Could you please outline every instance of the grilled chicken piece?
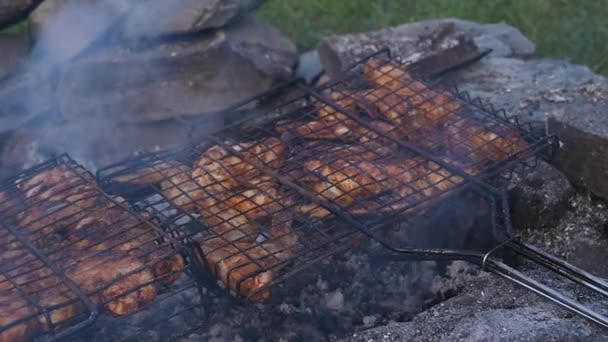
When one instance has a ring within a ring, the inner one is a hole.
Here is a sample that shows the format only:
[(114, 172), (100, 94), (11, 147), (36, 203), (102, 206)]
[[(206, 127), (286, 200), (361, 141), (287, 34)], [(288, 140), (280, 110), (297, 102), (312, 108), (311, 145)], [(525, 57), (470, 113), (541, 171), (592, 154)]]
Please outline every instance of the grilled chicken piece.
[(259, 233), (259, 225), (256, 221), (272, 215), (291, 203), (289, 198), (277, 190), (277, 183), (267, 176), (261, 176), (251, 180), (247, 184), (250, 188), (222, 192), (209, 197), (201, 202), (201, 215), (213, 232), (225, 239), (230, 241), (245, 240), (250, 241), (256, 238)]
[(112, 178), (112, 182), (138, 185), (159, 184), (163, 195), (172, 203), (186, 212), (190, 213), (198, 211), (200, 209), (197, 202), (206, 196), (206, 192), (200, 186), (196, 181), (194, 181), (191, 168), (176, 161), (158, 161), (149, 166)]
[[(219, 145), (215, 145), (205, 151), (202, 155), (195, 163), (195, 167), (193, 173), (194, 180), (209, 193), (218, 193), (223, 192), (229, 189), (234, 189), (243, 183), (255, 178), (261, 176), (261, 171), (254, 166)], [(260, 143), (242, 143), (231, 147), (240, 152), (246, 157), (263, 165), (277, 170), (285, 161), (287, 151), (287, 147), (280, 139), (271, 137), (263, 139)]]
[(377, 59), (373, 59), (364, 66), (364, 73), (378, 88), (368, 94), (366, 99), (376, 105), (378, 111), (390, 122), (402, 130), (408, 140), (424, 140), (425, 135), (451, 120), (455, 119), (463, 109), (459, 102), (449, 93), (432, 89), (422, 82), (414, 79), (408, 72), (405, 67), (394, 63), (386, 63)]
[[(0, 342), (27, 342), (32, 340), (34, 336), (40, 333), (42, 329), (36, 317), (37, 311), (35, 307), (31, 304), (15, 289), (11, 290), (0, 290), (0, 325), (3, 329), (0, 333)], [(9, 324), (14, 324), (13, 326), (4, 330)]]
[(312, 174), (319, 177), (323, 181), (313, 185), (313, 190), (327, 200), (331, 200), (342, 206), (347, 206), (353, 202), (356, 198), (363, 197), (367, 197), (378, 194), (384, 191), (382, 183), (385, 179), (383, 172), (375, 163), (368, 162), (364, 160), (355, 160), (353, 156), (353, 159), (336, 159), (328, 163), (321, 160), (312, 160), (304, 164), (305, 169)]
[(407, 69), (407, 67), (393, 62), (389, 62), (376, 58), (372, 58), (364, 65), (363, 72), (366, 77), (379, 88), (382, 88), (395, 90), (405, 88), (411, 91), (410, 96), (421, 92), (428, 88), (424, 83), (416, 80), (412, 77)]
[(480, 123), (475, 122), (471, 120), (461, 120), (446, 127), (445, 132), (442, 133), (444, 141), (444, 145), (449, 149), (452, 154), (481, 164), (488, 161), (501, 161), (515, 154), (524, 150), (528, 145), (523, 136), (516, 130), (505, 127), (493, 126), (488, 127)]
[[(87, 217), (79, 221), (72, 231), (70, 231), (68, 238), (73, 244), (72, 246), (82, 249), (88, 249), (96, 251), (112, 251), (125, 253), (138, 259), (150, 267), (155, 279), (167, 285), (171, 284), (178, 280), (186, 266), (182, 257), (168, 245), (161, 245), (156, 242), (162, 234), (124, 210), (120, 209), (113, 203), (105, 207), (98, 207), (95, 211), (88, 213)], [(149, 219), (151, 215), (143, 212), (144, 218)]]
[(154, 276), (140, 261), (133, 257), (123, 254), (103, 252), (92, 255), (87, 254), (73, 259), (67, 271), (67, 275), (82, 289), (88, 293), (92, 301), (97, 304), (102, 304), (109, 313), (115, 316), (126, 316), (136, 312), (150, 304), (155, 300), (157, 289), (154, 283)]
[(85, 172), (77, 172), (64, 165), (60, 165), (51, 169), (44, 171), (29, 179), (17, 185), (17, 186), (24, 194), (27, 199), (35, 202), (46, 201), (52, 201), (56, 202), (63, 201), (73, 202), (90, 200), (93, 201), (98, 193), (95, 184), (94, 178), (89, 174)]
[(320, 101), (315, 104), (317, 111), (318, 119), (306, 122), (283, 121), (278, 123), (275, 128), (278, 133), (285, 134), (291, 133), (309, 140), (330, 140), (334, 139), (349, 140), (356, 140), (363, 134), (369, 130), (357, 122), (341, 111), (342, 108), (352, 113), (358, 110), (364, 111), (371, 117), (377, 117), (376, 108), (373, 104), (368, 101), (367, 94), (372, 90), (363, 90), (361, 91), (335, 91), (329, 94), (329, 98), (335, 103), (331, 105)]
[(233, 291), (255, 302), (267, 300), (270, 296), (270, 291), (267, 287), (274, 279), (276, 272), (286, 266), (286, 261), (295, 251), (298, 241), (298, 235), (291, 229), (292, 220), (289, 213), (283, 212), (277, 214), (273, 219), (270, 229), (271, 239), (262, 243), (238, 241), (234, 242), (220, 238), (214, 238), (201, 242), (201, 246), (209, 267), (221, 283)]
[[(310, 183), (310, 187), (316, 192), (321, 200), (336, 203), (343, 209), (354, 215), (364, 215), (375, 212), (400, 211), (416, 203), (445, 193), (456, 185), (465, 181), (462, 177), (454, 174), (437, 164), (420, 157), (416, 157), (399, 161), (379, 161), (373, 163), (356, 156), (351, 156), (346, 159), (335, 159), (329, 162), (319, 159), (305, 163), (305, 169), (311, 173), (312, 177), (300, 177), (304, 181)], [(317, 218), (324, 218), (330, 215), (328, 211), (314, 204), (305, 204), (297, 207), (297, 212)], [(468, 168), (454, 159), (443, 157), (445, 161), (466, 172), (473, 175), (478, 171), (473, 168)], [(384, 194), (384, 200), (375, 199), (379, 194)]]

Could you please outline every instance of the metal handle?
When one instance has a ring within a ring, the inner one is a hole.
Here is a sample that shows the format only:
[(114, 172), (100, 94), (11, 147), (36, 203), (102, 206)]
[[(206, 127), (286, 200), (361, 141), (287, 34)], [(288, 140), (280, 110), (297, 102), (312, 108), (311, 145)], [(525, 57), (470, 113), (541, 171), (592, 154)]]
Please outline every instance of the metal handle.
[[(482, 262), (482, 267), (486, 270), (490, 271), (523, 287), (567, 309), (608, 329), (608, 316), (593, 310), (589, 307), (568, 297), (554, 289), (529, 277), (507, 265), (492, 258), (486, 255)], [(565, 277), (590, 290), (608, 298), (608, 282), (581, 269), (568, 263), (557, 257), (541, 250), (518, 239), (514, 239), (505, 244), (504, 247), (529, 260), (561, 276)]]

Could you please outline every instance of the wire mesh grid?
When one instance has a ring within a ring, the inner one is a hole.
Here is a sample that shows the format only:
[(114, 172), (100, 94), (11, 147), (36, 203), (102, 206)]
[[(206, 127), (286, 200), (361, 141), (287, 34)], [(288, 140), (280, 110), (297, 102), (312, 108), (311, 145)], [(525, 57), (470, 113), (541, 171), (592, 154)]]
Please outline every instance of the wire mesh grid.
[[(41, 334), (62, 335), (73, 331), (75, 322), (97, 310), (119, 317), (128, 316), (150, 305), (159, 293), (171, 287), (183, 274), (189, 259), (188, 251), (152, 223), (153, 217), (145, 215), (136, 215), (127, 209), (125, 199), (106, 195), (97, 188), (94, 176), (68, 157), (64, 155), (26, 171), (18, 176), (3, 183), (0, 187), (0, 224), (7, 248), (3, 249), (0, 263), (4, 283), (14, 286), (19, 292), (12, 291), (6, 298), (10, 301), (20, 301), (20, 295), (30, 299), (36, 309), (29, 321), (12, 326), (10, 321), (1, 322), (0, 335), (17, 331), (24, 336)], [(22, 321), (27, 310), (8, 312), (7, 320)], [(26, 250), (36, 254), (37, 259), (24, 258)]]
[(258, 113), (205, 138), (191, 148), (154, 154), (132, 160), (101, 170), (98, 177), (104, 188), (130, 198), (145, 212), (157, 217), (168, 227), (178, 227), (183, 241), (199, 248), (200, 262), (206, 264), (222, 284), (238, 295), (254, 300), (266, 300), (271, 293), (266, 288), (288, 275), (289, 266), (297, 270), (321, 259), (325, 250), (330, 254), (338, 252), (361, 235), (362, 228), (373, 230), (398, 222), (428, 209), (435, 203), (464, 190), (472, 184), (480, 185), (479, 177), (504, 169), (508, 162), (531, 159), (552, 144), (549, 140), (536, 137), (490, 107), (467, 98), (465, 94), (445, 91), (409, 74), (406, 66), (377, 54), (366, 59), (346, 73), (345, 77), (318, 90), (307, 89), (307, 94), (264, 113)]

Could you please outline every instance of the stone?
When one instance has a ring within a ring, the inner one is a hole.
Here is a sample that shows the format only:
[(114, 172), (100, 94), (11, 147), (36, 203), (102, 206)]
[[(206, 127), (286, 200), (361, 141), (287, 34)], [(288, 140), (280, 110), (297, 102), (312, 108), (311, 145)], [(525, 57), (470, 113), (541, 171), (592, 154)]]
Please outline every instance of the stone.
[(0, 50), (2, 53), (0, 56), (0, 80), (17, 73), (26, 64), (28, 53), (28, 45), (27, 36), (24, 34), (0, 34)]
[(150, 46), (129, 49), (117, 46), (92, 53), (65, 68), (60, 77), (58, 88), (58, 100), (60, 111), (67, 119), (81, 116), (113, 118), (118, 121), (132, 122), (161, 120), (181, 116), (193, 116), (223, 110), (237, 102), (254, 96), (268, 89), (276, 83), (292, 77), (297, 60), (295, 46), (274, 27), (249, 16), (226, 28), (183, 40), (164, 41)]
[(326, 307), (331, 310), (336, 311), (341, 311), (344, 307), (344, 296), (341, 291), (342, 290), (338, 290), (331, 292), (326, 295)]
[(42, 0), (0, 0), (0, 29), (6, 28), (18, 23), (27, 17), (28, 15)]
[(61, 64), (71, 60), (95, 43), (103, 43), (103, 38), (124, 16), (130, 9), (135, 0), (88, 0), (84, 1), (76, 0), (46, 0), (31, 14), (28, 20), (28, 31), (35, 48), (36, 58), (47, 63)]
[(511, 217), (513, 225), (518, 228), (535, 228), (550, 227), (558, 221), (565, 213), (569, 206), (569, 200), (574, 193), (574, 189), (565, 175), (551, 165), (543, 161), (539, 161), (536, 167), (527, 172), (524, 179), (513, 179), (509, 193), (509, 199), (511, 210)]
[[(570, 110), (566, 108), (552, 112), (547, 122), (547, 133), (559, 135), (560, 147), (556, 152), (553, 162), (560, 170), (565, 173), (574, 184), (583, 187), (598, 196), (608, 199), (608, 140), (608, 116), (605, 112), (608, 108), (608, 99), (602, 98), (596, 103), (589, 104), (584, 103), (576, 110)], [(604, 81), (600, 89), (602, 92), (608, 90)], [(581, 103), (580, 99), (574, 99), (577, 103)]]
[(372, 315), (368, 315), (368, 316), (363, 317), (362, 322), (364, 326), (369, 327), (374, 326), (377, 320), (377, 317)]
[(459, 38), (468, 37), (474, 40), (481, 50), (493, 48), (492, 56), (513, 57), (529, 57), (535, 54), (535, 45), (518, 30), (511, 26), (503, 24), (481, 24), (459, 19), (439, 19), (407, 24), (372, 32), (334, 36), (327, 37), (320, 42), (319, 49), (320, 58), (328, 73), (335, 77), (342, 70), (357, 60), (384, 47), (390, 47), (393, 54), (402, 58), (407, 61), (413, 62), (436, 52), (453, 46), (457, 43)]
[[(409, 322), (391, 324), (358, 332), (341, 340), (342, 342), (391, 341), (427, 341), (431, 342), (456, 341), (531, 341), (537, 342), (546, 341), (608, 341), (608, 336), (595, 325), (579, 317), (574, 317), (560, 308), (546, 302), (534, 294), (501, 279), (492, 277), (488, 275), (469, 283), (465, 292), (422, 313)], [(585, 297), (586, 301), (592, 301), (591, 297)], [(543, 272), (535, 276), (546, 276)]]
[[(606, 79), (592, 72), (588, 67), (572, 64), (565, 61), (544, 59), (525, 61), (511, 58), (491, 57), (482, 60), (470, 67), (454, 73), (445, 80), (446, 84), (456, 84), (460, 90), (469, 92), (472, 97), (478, 97), (493, 104), (495, 108), (504, 109), (511, 116), (517, 116), (520, 122), (525, 125), (530, 124), (534, 132), (542, 135), (546, 134), (546, 120), (552, 113), (567, 112), (573, 115), (585, 115), (589, 112), (601, 110), (608, 85)], [(596, 89), (587, 91), (584, 89)]]
[(152, 0), (135, 6), (126, 20), (124, 26), (124, 36), (129, 39), (154, 38), (162, 36), (196, 33), (206, 29), (220, 28), (237, 19), (242, 15), (253, 10), (262, 4), (264, 0), (175, 0), (171, 1), (161, 0)]
[[(189, 127), (179, 122), (171, 120), (138, 124), (123, 124), (100, 120), (83, 119), (66, 122), (59, 121), (55, 122), (49, 119), (39, 124), (31, 124), (18, 129), (5, 143), (0, 156), (0, 174), (12, 174), (41, 162), (55, 155), (66, 153), (92, 171), (117, 163), (138, 153), (147, 153), (174, 148), (185, 145), (188, 141)], [(212, 125), (208, 125), (206, 129), (213, 129)]]
[(323, 66), (320, 61), (319, 54), (317, 50), (311, 50), (300, 55), (298, 66), (296, 70), (296, 77), (304, 79), (308, 84), (313, 83), (319, 76), (323, 71)]

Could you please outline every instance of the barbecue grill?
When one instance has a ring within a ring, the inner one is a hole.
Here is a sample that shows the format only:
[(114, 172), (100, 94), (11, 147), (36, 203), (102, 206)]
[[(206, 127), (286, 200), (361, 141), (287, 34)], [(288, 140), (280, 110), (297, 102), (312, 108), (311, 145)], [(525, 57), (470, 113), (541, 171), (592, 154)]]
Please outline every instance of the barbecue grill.
[[(272, 296), (272, 287), (329, 256), (348, 250), (370, 238), (385, 247), (391, 258), (402, 260), (466, 260), (515, 282), (601, 325), (608, 326), (608, 319), (501, 262), (499, 256), (512, 252), (601, 294), (608, 295), (608, 283), (526, 243), (512, 233), (506, 195), (498, 185), (515, 174), (523, 178), (539, 159), (549, 159), (557, 141), (556, 137), (539, 136), (506, 113), (461, 91), (443, 89), (435, 79), (421, 77), (386, 49), (363, 58), (336, 80), (315, 89), (295, 82), (289, 84), (303, 95), (263, 110), (251, 110), (276, 93), (277, 89), (231, 108), (224, 116), (238, 119), (220, 131), (198, 139), (197, 132), (204, 122), (192, 124), (192, 144), (178, 149), (143, 155), (100, 170), (95, 177), (64, 155), (5, 182), (0, 189), (0, 220), (9, 250), (19, 251), (19, 258), (35, 267), (0, 260), (1, 273), (24, 302), (29, 314), (1, 324), (0, 335), (32, 321), (32, 331), (61, 338), (94, 322), (101, 313), (119, 315), (115, 303), (138, 292), (135, 306), (126, 315), (153, 305), (155, 299), (141, 300), (143, 289), (168, 297), (182, 290), (191, 290), (195, 285), (178, 277), (184, 272), (200, 286), (213, 282), (240, 298), (263, 302)], [(418, 217), (435, 214), (436, 207), (451, 200), (478, 200), (492, 220), (486, 229), (496, 242), (490, 250), (477, 251), (414, 247), (395, 233), (408, 230)], [(98, 287), (87, 287), (79, 278), (81, 260), (100, 258), (105, 264), (131, 257), (138, 266), (125, 274), (110, 276)], [(52, 275), (71, 302), (47, 303), (35, 293), (49, 290), (48, 283), (10, 272)], [(70, 321), (56, 321), (53, 314), (68, 306), (75, 313), (66, 315)], [(132, 285), (110, 296), (104, 295), (104, 290), (122, 284)], [(126, 281), (143, 272), (145, 281)]]
[[(194, 241), (201, 263), (208, 266), (214, 274), (226, 273), (221, 283), (236, 295), (255, 300), (267, 298), (267, 288), (330, 254), (341, 252), (362, 236), (370, 237), (404, 259), (430, 259), (467, 260), (504, 277), (604, 326), (608, 326), (606, 318), (515, 270), (496, 259), (499, 252), (510, 251), (597, 292), (608, 295), (607, 282), (521, 241), (512, 232), (505, 192), (495, 186), (499, 178), (510, 178), (517, 172), (521, 178), (540, 158), (548, 159), (558, 140), (553, 136), (540, 136), (502, 111), (457, 89), (453, 91), (444, 90), (433, 80), (401, 72), (408, 67), (384, 49), (363, 59), (345, 72), (341, 78), (316, 89), (300, 85), (303, 96), (261, 113), (246, 109), (264, 101), (263, 95), (229, 110), (229, 114), (238, 113), (242, 118), (221, 131), (195, 142), (191, 148), (146, 156), (101, 170), (98, 177), (105, 188), (130, 198), (169, 226), (180, 226), (190, 242)], [(431, 210), (433, 205), (468, 192), (484, 198), (491, 209), (494, 224), (489, 228), (499, 242), (490, 251), (468, 251), (412, 248), (382, 236), (390, 227)], [(141, 188), (125, 188), (125, 184), (115, 180), (146, 165), (148, 169), (140, 177), (155, 175), (175, 190), (170, 196), (156, 185), (145, 185), (158, 201), (140, 201)], [(181, 209), (177, 202), (194, 202), (201, 197), (215, 197), (210, 203), (248, 203), (245, 210), (222, 216)], [(201, 165), (200, 156), (213, 149), (204, 162), (241, 181), (235, 188), (203, 170), (193, 177), (186, 171), (178, 171), (179, 177), (167, 177), (176, 165)], [(272, 234), (272, 222), (254, 229), (248, 226), (248, 210), (266, 218), (282, 213), (287, 219), (276, 224), (293, 227), (282, 234)], [(201, 178), (213, 179), (206, 190), (196, 185)], [(276, 163), (284, 147), (288, 151), (283, 166)], [(174, 214), (158, 213), (162, 205), (171, 206)], [(482, 138), (469, 138), (483, 131), (487, 133)], [(214, 241), (214, 247), (205, 246), (205, 241)], [(271, 279), (261, 280), (270, 271)], [(403, 180), (397, 186), (391, 179)], [(196, 124), (191, 135), (196, 136)]]

